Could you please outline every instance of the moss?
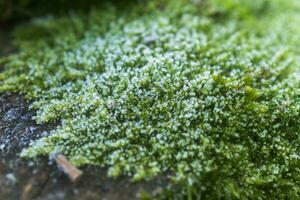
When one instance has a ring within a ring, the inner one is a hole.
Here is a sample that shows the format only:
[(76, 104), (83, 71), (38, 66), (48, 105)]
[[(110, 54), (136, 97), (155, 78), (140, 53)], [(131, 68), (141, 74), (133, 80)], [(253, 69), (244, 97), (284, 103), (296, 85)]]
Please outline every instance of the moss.
[[(209, 9), (182, 1), (173, 1), (153, 1), (128, 8), (130, 12), (119, 12), (113, 5), (103, 9), (96, 9), (88, 15), (76, 15), (38, 20), (25, 29), (19, 30), (18, 42), (21, 48), (19, 53), (3, 60), (5, 71), (0, 75), (1, 91), (17, 91), (26, 93), (29, 99), (33, 99), (32, 108), (37, 110), (36, 121), (42, 123), (61, 120), (60, 124), (50, 135), (32, 143), (30, 147), (22, 152), (23, 157), (35, 157), (39, 155), (51, 155), (59, 152), (64, 154), (77, 166), (89, 165), (108, 166), (110, 176), (129, 175), (136, 181), (153, 178), (166, 173), (171, 174), (170, 184), (178, 186), (166, 191), (160, 198), (180, 199), (193, 198), (216, 199), (299, 199), (300, 182), (299, 171), (299, 91), (298, 53), (294, 46), (295, 38), (291, 29), (299, 31), (296, 21), (298, 14), (292, 10), (300, 7), (296, 0), (293, 7), (285, 7), (292, 11), (283, 13), (279, 5), (286, 5), (284, 1), (279, 0), (271, 4), (267, 14), (263, 14), (262, 8), (252, 8), (250, 4), (234, 4), (235, 1), (225, 1), (242, 10), (251, 9), (243, 14), (252, 18), (250, 21), (239, 14), (225, 16), (221, 21), (211, 14), (211, 10), (219, 11), (215, 4), (206, 5)], [(278, 31), (288, 18), (293, 19), (290, 23), (290, 29)], [(263, 16), (254, 27), (251, 21), (255, 19), (255, 12), (259, 12)], [(24, 35), (36, 34), (38, 39), (34, 42)], [(279, 17), (273, 18), (269, 13), (277, 13)]]

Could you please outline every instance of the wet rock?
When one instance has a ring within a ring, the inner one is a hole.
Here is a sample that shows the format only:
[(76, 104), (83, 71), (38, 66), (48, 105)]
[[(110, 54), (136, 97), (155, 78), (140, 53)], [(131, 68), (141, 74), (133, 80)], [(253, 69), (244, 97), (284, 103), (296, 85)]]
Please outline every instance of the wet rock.
[(4, 121), (9, 121), (7, 122), (12, 121), (13, 121), (19, 118), (20, 116), (20, 109), (16, 108), (12, 108), (8, 110), (5, 114), (3, 118)]
[(48, 131), (54, 127), (54, 125), (38, 125), (31, 119), (35, 112), (28, 109), (28, 104), (20, 95), (14, 94), (2, 94), (0, 98), (0, 153), (12, 154), (19, 153), (21, 149), (25, 147), (29, 144), (31, 140), (35, 140), (45, 135)]

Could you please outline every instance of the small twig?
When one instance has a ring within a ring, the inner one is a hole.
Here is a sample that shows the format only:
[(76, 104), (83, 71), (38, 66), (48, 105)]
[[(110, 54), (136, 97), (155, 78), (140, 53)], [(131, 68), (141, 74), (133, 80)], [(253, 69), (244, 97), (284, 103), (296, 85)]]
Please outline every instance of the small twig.
[(80, 175), (81, 177), (82, 171), (77, 168), (70, 163), (64, 155), (60, 154), (58, 154), (55, 158), (56, 163), (60, 166), (61, 166), (63, 170), (69, 177), (72, 182), (75, 182)]
[(26, 200), (30, 198), (30, 194), (32, 194), (33, 189), (33, 185), (30, 181), (28, 184), (26, 184), (24, 188), (22, 193), (21, 200)]

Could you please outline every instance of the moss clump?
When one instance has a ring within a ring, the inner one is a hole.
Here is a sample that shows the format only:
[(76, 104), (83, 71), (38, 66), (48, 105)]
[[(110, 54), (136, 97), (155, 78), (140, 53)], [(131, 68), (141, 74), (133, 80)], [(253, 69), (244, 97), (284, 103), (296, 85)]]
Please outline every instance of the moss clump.
[[(291, 45), (294, 41), (289, 30), (274, 33), (281, 18), (264, 17), (255, 27), (249, 27), (249, 19), (231, 16), (220, 21), (211, 16), (211, 10), (219, 10), (215, 6), (207, 12), (201, 7), (181, 1), (152, 1), (146, 4), (137, 5), (127, 13), (119, 13), (112, 5), (104, 10), (95, 10), (88, 16), (79, 16), (75, 15), (65, 18), (37, 21), (24, 31), (38, 33), (38, 42), (34, 43), (24, 37), (19, 40), (22, 48), (21, 52), (3, 60), (6, 69), (0, 76), (2, 91), (21, 91), (34, 101), (31, 108), (37, 109), (36, 120), (40, 123), (60, 120), (62, 124), (52, 131), (52, 135), (33, 142), (30, 148), (23, 151), (22, 156), (35, 157), (42, 154), (51, 155), (59, 152), (65, 154), (76, 166), (88, 165), (109, 166), (109, 176), (129, 175), (135, 180), (150, 179), (165, 173), (171, 174), (173, 184), (179, 185), (179, 192), (166, 192), (162, 198), (247, 199), (300, 199), (299, 130), (300, 114), (299, 77), (297, 52)], [(294, 19), (298, 15), (292, 11), (287, 14)], [(251, 12), (247, 12), (252, 21), (256, 16)], [(272, 12), (281, 13), (280, 9), (270, 8)], [(279, 6), (285, 1), (278, 1), (273, 4)], [(265, 24), (269, 31), (261, 29)], [(282, 37), (286, 43), (282, 45)]]

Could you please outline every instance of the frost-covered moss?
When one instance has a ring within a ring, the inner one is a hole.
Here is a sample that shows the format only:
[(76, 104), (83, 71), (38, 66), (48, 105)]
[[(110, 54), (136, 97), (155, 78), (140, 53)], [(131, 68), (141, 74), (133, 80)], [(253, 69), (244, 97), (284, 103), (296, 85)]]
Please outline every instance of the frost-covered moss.
[[(31, 147), (22, 152), (22, 156), (31, 157), (64, 153), (76, 166), (88, 165), (109, 166), (109, 176), (129, 175), (135, 180), (148, 179), (167, 173), (171, 175), (172, 183), (179, 186), (179, 192), (166, 193), (164, 198), (245, 199), (298, 199), (300, 190), (299, 133), (300, 86), (299, 61), (295, 43), (297, 36), (293, 36), (291, 29), (299, 33), (296, 19), (300, 16), (292, 10), (300, 8), (297, 3), (283, 14), (280, 5), (286, 5), (284, 1), (263, 1), (272, 5), (264, 17), (252, 28), (253, 20), (257, 20), (256, 11), (264, 15), (260, 8), (252, 8), (253, 3), (247, 0), (248, 4), (234, 4), (234, 1), (226, 1), (243, 10), (242, 6), (249, 5), (250, 12), (239, 12), (233, 15), (224, 15), (221, 21), (214, 14), (227, 11), (212, 4), (206, 4), (204, 8), (181, 1), (150, 2), (134, 8), (128, 8), (130, 12), (120, 13), (113, 7), (94, 11), (88, 16), (73, 16), (57, 19), (45, 19), (37, 21), (29, 28), (19, 32), (21, 37), (20, 42), (22, 48), (20, 53), (3, 60), (6, 69), (0, 76), (2, 91), (12, 90), (26, 93), (29, 98), (34, 99), (32, 108), (37, 109), (36, 121), (42, 123), (61, 120), (61, 125), (52, 131), (52, 135), (32, 143)], [(278, 27), (284, 25), (285, 19), (291, 19), (290, 28), (280, 32)], [(240, 13), (247, 13), (248, 19), (241, 17)], [(31, 41), (32, 34), (36, 34), (36, 42)], [(277, 13), (278, 17), (268, 17)]]

